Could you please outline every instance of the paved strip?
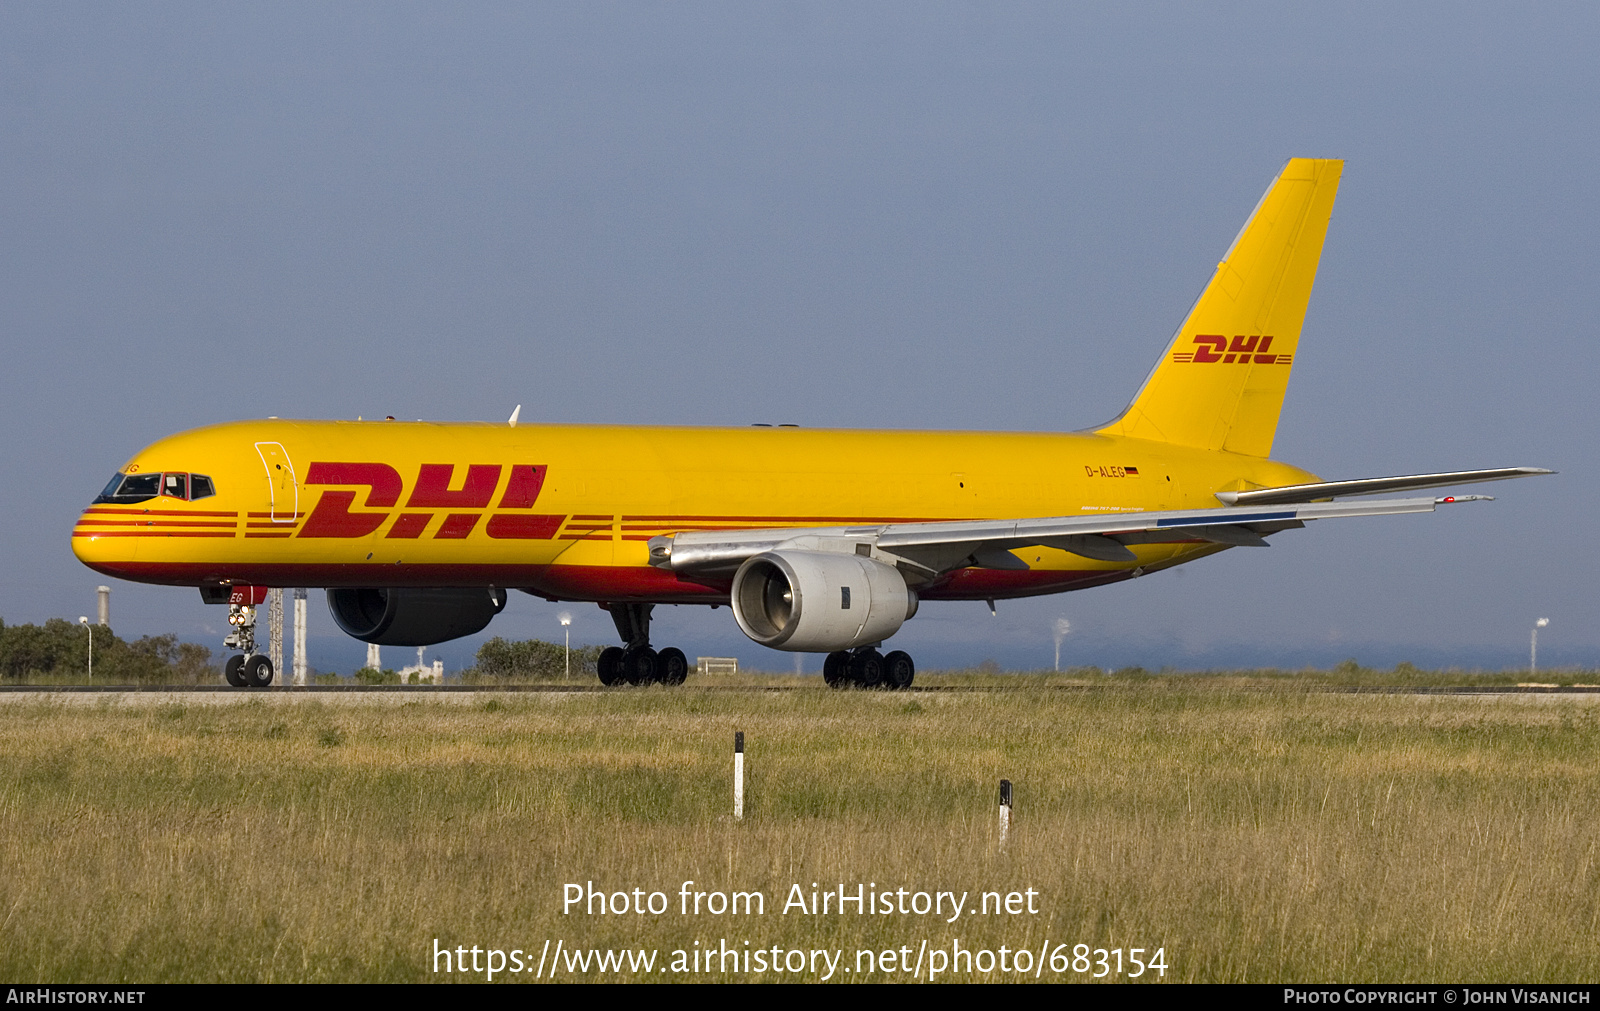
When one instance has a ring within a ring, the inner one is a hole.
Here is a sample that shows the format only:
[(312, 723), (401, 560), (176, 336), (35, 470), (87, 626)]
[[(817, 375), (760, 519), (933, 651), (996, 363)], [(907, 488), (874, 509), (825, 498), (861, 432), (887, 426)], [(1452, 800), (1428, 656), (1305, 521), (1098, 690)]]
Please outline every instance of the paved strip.
[[(377, 693), (383, 695), (418, 693), (440, 695), (487, 693), (569, 694), (629, 692), (631, 687), (592, 685), (342, 685), (276, 686), (256, 689), (214, 685), (0, 685), (0, 696), (15, 694), (109, 694), (113, 695), (214, 694), (251, 696)], [(1269, 691), (1300, 690), (1319, 693), (1351, 694), (1469, 696), (1530, 695), (1579, 695), (1600, 694), (1600, 686), (1410, 686), (1246, 685), (1214, 686), (1192, 683), (1196, 687), (1241, 691)], [(912, 693), (971, 693), (1045, 689), (1066, 692), (1126, 689), (1135, 685), (1123, 683), (1002, 687), (998, 686), (915, 686), (901, 691)], [(820, 682), (816, 685), (690, 685), (669, 689), (674, 691), (752, 693), (815, 691), (825, 688)]]

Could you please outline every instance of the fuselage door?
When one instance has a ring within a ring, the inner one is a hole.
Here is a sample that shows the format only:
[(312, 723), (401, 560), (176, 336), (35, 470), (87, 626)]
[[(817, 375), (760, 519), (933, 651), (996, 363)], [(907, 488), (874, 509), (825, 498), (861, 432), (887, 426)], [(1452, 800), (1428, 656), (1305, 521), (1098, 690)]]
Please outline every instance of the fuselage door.
[(278, 442), (256, 442), (255, 447), (265, 467), (269, 490), (272, 522), (291, 524), (297, 521), (299, 487), (291, 460), (285, 448)]

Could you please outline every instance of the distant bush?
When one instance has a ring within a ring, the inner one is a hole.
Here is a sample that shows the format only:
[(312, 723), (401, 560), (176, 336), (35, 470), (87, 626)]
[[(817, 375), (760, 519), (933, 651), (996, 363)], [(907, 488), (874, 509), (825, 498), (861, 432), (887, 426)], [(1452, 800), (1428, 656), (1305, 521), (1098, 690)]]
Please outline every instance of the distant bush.
[(197, 684), (218, 681), (221, 670), (211, 663), (211, 649), (200, 644), (179, 642), (175, 635), (146, 636), (129, 643), (118, 637), (107, 626), (91, 625), (86, 632), (84, 626), (56, 618), (39, 625), (7, 625), (0, 621), (0, 680), (15, 681), (38, 680), (68, 682), (87, 681), (89, 638), (93, 638), (93, 673), (95, 680), (118, 684), (139, 683)]
[[(469, 681), (477, 678), (503, 680), (560, 681), (565, 673), (565, 650), (562, 644), (533, 640), (511, 641), (497, 636), (484, 643), (477, 652), (475, 667), (463, 672), (463, 677)], [(596, 676), (598, 656), (603, 648), (599, 646), (574, 646), (571, 651), (571, 676), (574, 681), (589, 681)]]

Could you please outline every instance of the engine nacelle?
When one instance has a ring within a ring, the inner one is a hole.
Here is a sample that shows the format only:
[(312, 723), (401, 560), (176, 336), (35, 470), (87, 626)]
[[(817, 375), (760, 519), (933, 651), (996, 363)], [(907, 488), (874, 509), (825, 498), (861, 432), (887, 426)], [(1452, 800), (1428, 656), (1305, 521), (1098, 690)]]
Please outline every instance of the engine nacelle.
[(328, 603), (335, 622), (346, 634), (363, 641), (380, 645), (427, 646), (480, 632), (504, 608), (507, 598), (505, 590), (486, 588), (332, 588), (327, 591)]
[(755, 642), (772, 648), (800, 652), (829, 652), (877, 643), (894, 634), (916, 612), (918, 599), (896, 568), (862, 555), (781, 549), (752, 556), (739, 567), (732, 584), (732, 610), (741, 629)]

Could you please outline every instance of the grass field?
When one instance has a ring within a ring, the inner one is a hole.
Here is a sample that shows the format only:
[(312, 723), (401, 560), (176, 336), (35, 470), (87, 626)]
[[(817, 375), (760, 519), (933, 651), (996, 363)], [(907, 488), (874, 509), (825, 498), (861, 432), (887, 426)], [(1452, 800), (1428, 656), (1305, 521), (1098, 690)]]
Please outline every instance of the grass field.
[[(36, 981), (443, 980), (430, 967), (432, 944), (539, 951), (546, 939), (591, 948), (683, 950), (719, 944), (841, 949), (934, 946), (989, 949), (1084, 943), (1093, 948), (1164, 948), (1167, 980), (1580, 980), (1600, 977), (1600, 709), (1594, 699), (1347, 696), (1183, 680), (1133, 680), (1086, 693), (1035, 689), (927, 695), (811, 691), (759, 694), (642, 690), (586, 695), (429, 697), (280, 697), (214, 704), (97, 698), (86, 705), (11, 696), (0, 711), (0, 975)], [(1039, 914), (965, 917), (779, 914), (791, 883), (973, 892), (1037, 889)], [(672, 901), (668, 915), (562, 915), (563, 884), (591, 881), (604, 890), (663, 891)], [(705, 890), (763, 891), (766, 916), (679, 916), (679, 885), (688, 878)], [(731, 822), (731, 740), (736, 728), (748, 738), (747, 819)], [(1015, 782), (1016, 813), (1008, 851), (996, 850), (996, 790), (1002, 776)], [(1014, 979), (1009, 972), (946, 975), (946, 979)], [(1087, 978), (1043, 969), (1042, 979)]]

